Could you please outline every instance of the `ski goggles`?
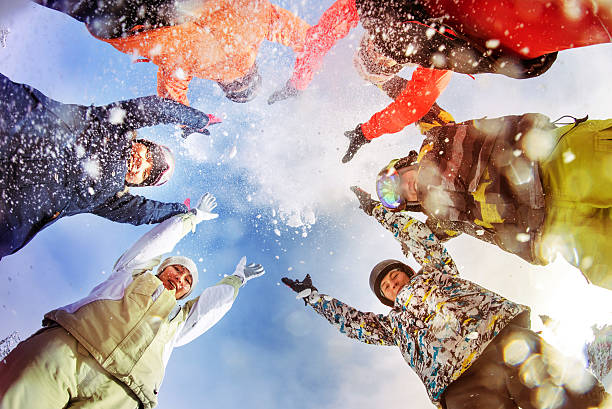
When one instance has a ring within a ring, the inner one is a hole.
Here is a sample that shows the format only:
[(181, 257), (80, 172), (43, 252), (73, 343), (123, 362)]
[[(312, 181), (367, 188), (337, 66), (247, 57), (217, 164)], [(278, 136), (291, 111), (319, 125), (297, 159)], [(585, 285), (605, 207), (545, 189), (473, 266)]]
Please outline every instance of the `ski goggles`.
[(376, 181), (376, 189), (380, 202), (386, 207), (390, 209), (401, 209), (406, 203), (405, 199), (401, 196), (401, 188), (400, 190), (401, 179), (397, 169), (394, 167), (400, 159), (394, 159), (384, 168), (378, 173)]
[(382, 205), (391, 210), (404, 210), (407, 206), (418, 205), (418, 201), (408, 201), (402, 196), (401, 187), (401, 177), (398, 170), (414, 165), (417, 156), (416, 152), (412, 151), (409, 156), (399, 159), (394, 159), (384, 168), (378, 173), (376, 181), (376, 189), (378, 197)]

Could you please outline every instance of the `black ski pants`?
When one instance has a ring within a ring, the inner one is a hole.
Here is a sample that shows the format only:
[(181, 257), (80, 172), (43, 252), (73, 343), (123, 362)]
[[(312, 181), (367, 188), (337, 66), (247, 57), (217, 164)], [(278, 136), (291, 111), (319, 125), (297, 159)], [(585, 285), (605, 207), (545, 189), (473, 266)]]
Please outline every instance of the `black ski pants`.
[(447, 388), (441, 401), (443, 408), (448, 409), (523, 409), (553, 408), (560, 409), (598, 408), (607, 395), (601, 383), (578, 362), (572, 363), (532, 331), (511, 323), (491, 342), (472, 366)]

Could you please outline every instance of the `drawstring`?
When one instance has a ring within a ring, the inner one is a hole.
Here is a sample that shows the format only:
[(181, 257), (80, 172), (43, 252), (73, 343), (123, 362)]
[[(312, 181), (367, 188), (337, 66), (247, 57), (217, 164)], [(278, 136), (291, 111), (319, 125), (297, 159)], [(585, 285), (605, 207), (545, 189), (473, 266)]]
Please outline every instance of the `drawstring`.
[[(588, 120), (588, 115), (582, 118), (577, 118), (570, 115), (565, 115), (560, 117), (554, 121), (552, 123), (556, 125), (558, 121), (559, 121), (564, 118), (569, 117), (567, 118), (572, 118), (574, 121), (574, 126), (576, 126)], [(568, 125), (572, 123), (570, 122), (566, 123), (560, 123), (560, 125)]]
[(598, 15), (594, 16), (596, 17), (603, 29), (606, 33), (607, 34), (610, 41), (611, 43), (612, 41), (612, 36), (610, 32), (609, 31), (606, 26)]
[[(554, 151), (564, 137), (573, 130), (580, 124), (586, 122), (588, 119), (588, 115), (582, 118), (576, 118), (570, 115), (564, 115), (551, 123), (555, 124), (560, 120), (563, 118), (568, 117), (574, 119), (574, 125), (566, 132), (562, 135), (560, 136), (555, 145), (551, 151), (551, 152)], [(566, 123), (568, 124), (559, 124), (562, 125), (568, 125), (571, 123)]]

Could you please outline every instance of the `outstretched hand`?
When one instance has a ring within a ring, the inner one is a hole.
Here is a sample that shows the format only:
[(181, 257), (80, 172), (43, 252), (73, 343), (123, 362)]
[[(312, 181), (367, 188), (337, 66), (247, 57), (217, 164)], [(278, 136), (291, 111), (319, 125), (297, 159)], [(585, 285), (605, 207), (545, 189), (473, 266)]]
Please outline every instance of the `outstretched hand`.
[(259, 277), (266, 273), (262, 265), (253, 263), (246, 264), (246, 256), (243, 256), (237, 265), (235, 270), (233, 274), (234, 275), (242, 279), (242, 286), (251, 279)]
[(282, 277), (281, 281), (295, 292), (298, 293), (296, 298), (302, 298), (307, 305), (306, 297), (313, 293), (318, 291), (312, 283), (311, 277), (308, 273), (302, 281), (298, 280), (294, 280), (287, 277)]
[(198, 223), (204, 220), (211, 220), (217, 218), (218, 214), (211, 212), (216, 208), (217, 204), (215, 196), (207, 192), (203, 195), (202, 195), (197, 204), (196, 208), (196, 219), (197, 223)]
[(207, 135), (207, 136), (210, 135), (210, 131), (208, 129), (204, 128), (194, 128), (189, 126), (183, 125), (180, 126), (181, 130), (181, 137), (185, 139), (187, 139), (191, 134), (196, 133)]
[(292, 97), (296, 97), (300, 92), (290, 81), (286, 81), (288, 82), (281, 88), (273, 93), (268, 99), (267, 103), (270, 105), (274, 104), (276, 102), (287, 99)]
[(208, 117), (208, 121), (204, 126), (200, 128), (184, 125), (180, 125), (181, 131), (182, 129), (181, 136), (186, 139), (193, 133), (197, 133), (206, 135), (210, 135), (210, 131), (208, 130), (208, 126), (223, 122), (221, 119), (211, 114), (203, 114)]
[(351, 186), (350, 189), (356, 196), (360, 204), (359, 208), (363, 210), (367, 214), (371, 216), (374, 209), (378, 203), (378, 202), (372, 199), (370, 194), (364, 190), (357, 186)]
[(252, 263), (250, 263), (244, 267), (243, 272), (244, 277), (243, 284), (243, 285), (248, 281), (251, 279), (259, 277), (265, 274), (265, 270), (263, 266), (260, 264)]
[(366, 139), (363, 133), (361, 126), (363, 124), (358, 124), (354, 130), (349, 130), (344, 133), (345, 137), (349, 138), (349, 146), (346, 153), (342, 159), (342, 163), (346, 163), (351, 160), (359, 149), (365, 144), (371, 142), (370, 140)]

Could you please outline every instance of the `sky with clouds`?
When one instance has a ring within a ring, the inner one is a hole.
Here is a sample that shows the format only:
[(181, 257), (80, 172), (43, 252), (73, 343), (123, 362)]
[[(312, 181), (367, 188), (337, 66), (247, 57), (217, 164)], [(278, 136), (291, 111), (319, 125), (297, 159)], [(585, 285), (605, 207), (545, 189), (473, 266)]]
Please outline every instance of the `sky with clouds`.
[[(168, 145), (177, 155), (177, 169), (171, 182), (159, 188), (133, 189), (136, 193), (164, 201), (196, 200), (206, 190), (217, 195), (219, 219), (201, 224), (176, 247), (175, 252), (194, 258), (202, 272), (196, 294), (232, 271), (242, 255), (265, 266), (267, 274), (242, 288), (233, 308), (215, 327), (193, 342), (174, 351), (160, 393), (159, 408), (370, 408), (431, 407), (423, 387), (395, 348), (366, 345), (346, 338), (306, 307), (279, 281), (282, 276), (301, 278), (308, 272), (319, 289), (365, 311), (386, 312), (371, 293), (367, 282), (370, 268), (384, 258), (404, 258), (395, 239), (372, 219), (363, 214), (348, 187), (356, 184), (372, 192), (376, 173), (391, 160), (419, 147), (422, 138), (413, 126), (365, 145), (348, 165), (339, 163), (348, 143), (343, 134), (391, 102), (379, 89), (361, 80), (353, 67), (352, 57), (364, 31), (359, 26), (326, 56), (321, 72), (299, 98), (268, 106), (265, 99), (291, 76), (294, 53), (280, 44), (264, 42), (257, 59), (264, 82), (258, 98), (246, 104), (230, 103), (212, 81), (193, 79), (188, 95), (194, 107), (223, 118), (224, 122), (211, 128), (211, 136), (193, 135), (183, 140), (172, 125), (144, 129), (141, 135)], [(0, 71), (14, 81), (28, 84), (60, 102), (99, 105), (156, 92), (155, 65), (132, 62), (132, 58), (93, 38), (80, 23), (64, 15), (23, 0), (0, 2), (0, 26), (9, 29), (4, 49), (0, 45)], [(36, 236), (22, 251), (0, 260), (0, 339), (17, 330), (22, 340), (39, 328), (43, 314), (51, 309), (80, 299), (108, 275), (116, 259), (150, 227), (114, 223), (92, 215), (80, 215), (60, 220)], [(468, 76), (455, 74), (438, 102), (459, 120), (535, 112), (543, 113), (554, 119), (567, 114), (598, 119), (609, 118), (612, 83), (609, 74), (612, 45), (597, 46), (561, 52), (557, 61), (543, 77), (519, 81), (493, 75)], [(536, 267), (471, 237), (460, 237), (447, 244), (463, 276), (533, 309), (533, 317), (542, 312), (560, 320), (557, 334), (547, 334), (551, 343), (578, 357), (594, 323), (612, 322), (612, 302), (607, 291), (587, 285), (578, 271), (560, 259), (547, 267)], [(275, 1), (313, 24), (332, 1), (285, 1)], [(410, 68), (400, 74), (409, 78)]]

